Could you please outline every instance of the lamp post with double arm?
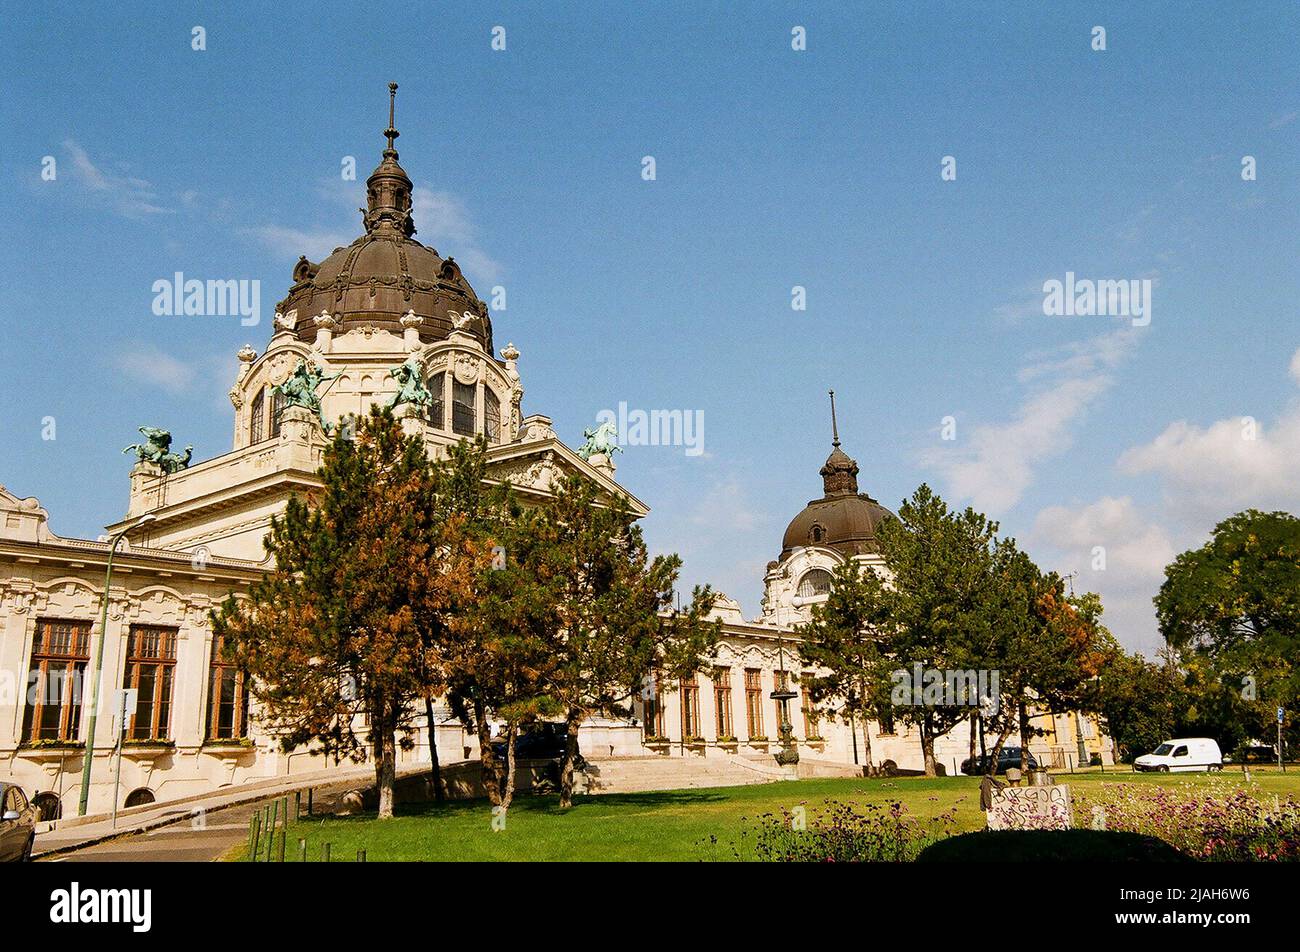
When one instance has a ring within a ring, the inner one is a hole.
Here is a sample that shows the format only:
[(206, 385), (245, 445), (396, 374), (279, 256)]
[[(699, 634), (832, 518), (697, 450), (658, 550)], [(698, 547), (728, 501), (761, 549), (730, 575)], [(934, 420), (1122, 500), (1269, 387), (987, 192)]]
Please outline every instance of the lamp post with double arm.
[(101, 602), (101, 621), (92, 677), (92, 693), (83, 760), (78, 816), (86, 816), (90, 787), (94, 745), (101, 688), (104, 647), (106, 639), (109, 599), (114, 553), (119, 542), (130, 531), (155, 520), (155, 515), (145, 514), (130, 525), (120, 530), (109, 541), (104, 587)]

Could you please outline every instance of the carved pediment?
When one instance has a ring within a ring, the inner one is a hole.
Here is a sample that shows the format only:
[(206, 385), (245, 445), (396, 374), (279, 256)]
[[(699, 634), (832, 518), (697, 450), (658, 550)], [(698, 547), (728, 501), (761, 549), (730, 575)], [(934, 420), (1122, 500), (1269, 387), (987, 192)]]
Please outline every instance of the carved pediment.
[(333, 353), (345, 352), (362, 353), (403, 353), (404, 349), (402, 338), (386, 329), (367, 324), (350, 328), (347, 332), (334, 338), (332, 348)]

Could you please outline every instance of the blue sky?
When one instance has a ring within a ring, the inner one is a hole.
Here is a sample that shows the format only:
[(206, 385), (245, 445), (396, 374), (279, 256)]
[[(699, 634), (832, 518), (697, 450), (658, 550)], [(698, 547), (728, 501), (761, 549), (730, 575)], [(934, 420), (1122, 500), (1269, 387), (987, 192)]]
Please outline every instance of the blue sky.
[[(234, 352), (246, 341), (261, 349), (299, 253), (316, 259), (358, 234), (362, 183), (382, 148), (387, 81), (398, 81), (399, 152), (418, 189), (417, 237), (459, 260), (481, 296), (504, 285), (508, 309), (493, 316), (499, 342), (520, 348), (526, 412), (546, 412), (571, 445), (604, 407), (702, 410), (706, 453), (689, 457), (681, 447), (628, 447), (618, 477), (654, 509), (645, 526), (652, 546), (684, 555), (686, 584), (710, 580), (756, 614), (763, 570), (791, 517), (822, 490), (817, 472), (830, 448), (826, 389), (837, 390), (843, 447), (860, 462), (862, 488), (892, 508), (922, 481), (1001, 520), (1044, 566), (1079, 574), (1075, 586), (1102, 591), (1114, 632), (1133, 648), (1156, 644), (1150, 601), (1167, 560), (1242, 507), (1300, 508), (1300, 335), (1297, 331), (1298, 20), (1294, 4), (1109, 6), (848, 4), (657, 5), (389, 4), (391, 27), (351, 4), (153, 6), (132, 16), (105, 5), (13, 9), (1, 38), (8, 79), (0, 104), (1, 446), (0, 484), (43, 501), (59, 534), (93, 536), (125, 510), (129, 460), (120, 453), (142, 422), (167, 427), (201, 459), (229, 450)], [(173, 274), (261, 280), (264, 324), (242, 328), (237, 318), (154, 316), (151, 285)], [(1081, 277), (1153, 281), (1151, 323), (1042, 314), (1043, 283), (1070, 271)], [(355, 155), (359, 182), (342, 181), (339, 163)], [(791, 50), (793, 26), (807, 28), (807, 50)], [(956, 181), (940, 179), (942, 157), (956, 158)], [(791, 309), (793, 286), (807, 288), (807, 310)], [(1242, 156), (1254, 156), (1258, 178), (1242, 181)], [(58, 178), (41, 180), (43, 157), (56, 157)], [(193, 26), (205, 27), (207, 50), (191, 50)], [(1092, 50), (1093, 26), (1106, 27), (1106, 51)], [(43, 417), (55, 417), (58, 438), (42, 440)], [(490, 48), (496, 25), (506, 28), (506, 51)], [(956, 440), (940, 439), (944, 417), (956, 419)], [(642, 180), (645, 155), (656, 157), (656, 180)]]

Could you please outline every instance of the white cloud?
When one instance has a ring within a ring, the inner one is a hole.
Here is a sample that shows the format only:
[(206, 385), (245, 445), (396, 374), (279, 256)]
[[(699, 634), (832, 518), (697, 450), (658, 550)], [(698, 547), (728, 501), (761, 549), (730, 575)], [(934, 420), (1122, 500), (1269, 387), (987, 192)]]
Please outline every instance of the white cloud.
[[(1300, 403), (1293, 402), (1270, 425), (1249, 416), (1226, 417), (1203, 427), (1185, 420), (1173, 422), (1149, 443), (1128, 449), (1119, 458), (1119, 468), (1126, 473), (1154, 475), (1161, 479), (1166, 506), (1178, 517), (1204, 531), (1219, 520), (1245, 507), (1292, 509), (1300, 507)], [(1288, 361), (1290, 377), (1300, 385), (1300, 349)]]
[(348, 245), (356, 236), (339, 229), (305, 230), (266, 224), (259, 227), (244, 229), (245, 233), (257, 238), (263, 245), (282, 257), (295, 259), (302, 254), (312, 260), (320, 261), (336, 248)]
[(1072, 443), (1074, 430), (1094, 402), (1114, 382), (1110, 372), (1132, 349), (1138, 337), (1130, 327), (1098, 336), (1022, 369), (1017, 378), (1031, 389), (1010, 421), (975, 425), (963, 439), (960, 424), (957, 441), (922, 453), (922, 462), (939, 470), (946, 481), (946, 490), (957, 499), (970, 501), (979, 509), (994, 514), (1004, 513), (1017, 503), (1034, 480), (1039, 464), (1065, 451)]
[(63, 144), (70, 157), (75, 181), (82, 185), (91, 195), (106, 203), (115, 211), (125, 217), (138, 218), (147, 215), (168, 213), (172, 210), (157, 203), (157, 197), (153, 186), (146, 180), (131, 176), (107, 171), (94, 163), (84, 148), (69, 138)]
[(178, 395), (188, 392), (192, 387), (196, 377), (196, 368), (191, 364), (176, 358), (151, 345), (145, 345), (120, 354), (114, 360), (115, 366), (130, 378), (138, 382), (158, 387), (174, 395)]
[(1247, 417), (1235, 417), (1219, 420), (1204, 428), (1183, 420), (1171, 424), (1150, 443), (1127, 450), (1119, 459), (1120, 470), (1130, 474), (1155, 474), (1162, 478), (1167, 504), (1186, 519), (1206, 518), (1216, 521), (1242, 508), (1290, 508), (1300, 504), (1300, 411), (1293, 408), (1268, 429)]
[(1163, 580), (1164, 570), (1181, 549), (1163, 528), (1141, 512), (1130, 497), (1104, 497), (1081, 507), (1051, 506), (1039, 512), (1027, 541), (1039, 563), (1073, 577), (1075, 591), (1094, 591), (1101, 595), (1105, 611), (1103, 621), (1126, 646), (1150, 654), (1161, 644), (1152, 599)]
[[(1053, 505), (1038, 513), (1030, 537), (1051, 546), (1068, 557), (1071, 563), (1064, 571), (1078, 571), (1086, 580), (1094, 573), (1113, 573), (1121, 586), (1146, 590), (1151, 582), (1161, 579), (1165, 567), (1177, 553), (1172, 542), (1163, 528), (1147, 520), (1138, 510), (1131, 497), (1105, 497), (1080, 508)], [(1103, 550), (1104, 562), (1094, 570), (1098, 547)]]
[(413, 214), (419, 240), (436, 248), (443, 257), (453, 256), (469, 278), (481, 281), (496, 281), (502, 270), (501, 265), (485, 252), (478, 243), (477, 229), (460, 199), (448, 192), (436, 191), (423, 187), (413, 189)]

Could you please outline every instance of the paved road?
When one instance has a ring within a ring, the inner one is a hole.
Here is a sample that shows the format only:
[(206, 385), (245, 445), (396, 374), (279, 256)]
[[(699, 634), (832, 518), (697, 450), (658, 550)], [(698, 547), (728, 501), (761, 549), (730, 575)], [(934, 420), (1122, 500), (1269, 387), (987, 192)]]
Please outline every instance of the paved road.
[(263, 808), (263, 802), (228, 807), (208, 814), (201, 821), (188, 819), (139, 834), (125, 836), (76, 850), (58, 854), (39, 860), (45, 862), (126, 862), (147, 861), (170, 862), (210, 862), (218, 860), (231, 849), (247, 841), (250, 817)]

